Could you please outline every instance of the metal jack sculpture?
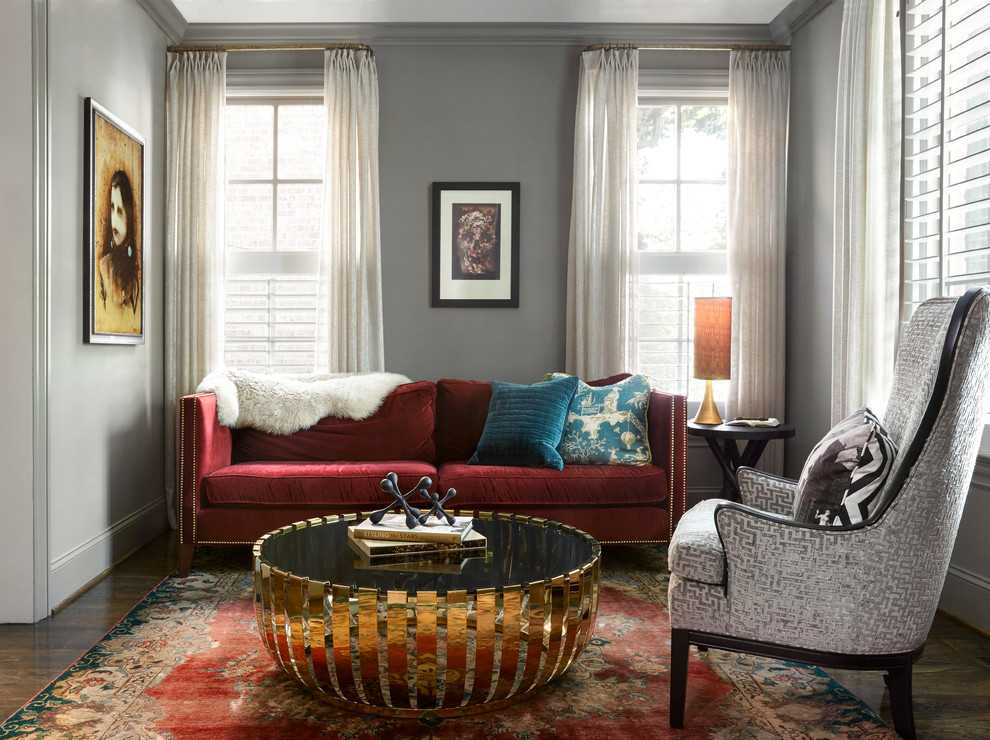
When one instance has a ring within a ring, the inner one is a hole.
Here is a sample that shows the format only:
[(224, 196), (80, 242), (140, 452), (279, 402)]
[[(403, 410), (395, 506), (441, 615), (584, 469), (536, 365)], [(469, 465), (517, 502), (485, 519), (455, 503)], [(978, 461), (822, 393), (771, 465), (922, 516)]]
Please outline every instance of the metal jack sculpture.
[(432, 493), (428, 491), (424, 491), (424, 496), (433, 504), (429, 512), (420, 516), (418, 520), (420, 524), (426, 524), (431, 515), (435, 515), (437, 519), (445, 519), (448, 525), (454, 526), (455, 522), (455, 518), (443, 509), (443, 504), (456, 495), (456, 489), (450, 488), (447, 493), (441, 501), (439, 497), (439, 493)]
[[(456, 489), (449, 489), (445, 497), (441, 500), (438, 493), (434, 494), (428, 490), (432, 484), (432, 480), (426, 476), (422, 477), (413, 489), (403, 495), (399, 489), (397, 473), (389, 473), (385, 479), (381, 481), (380, 487), (384, 492), (392, 494), (395, 500), (391, 505), (370, 514), (369, 519), (374, 524), (379, 524), (385, 515), (398, 505), (406, 515), (405, 524), (411, 530), (419, 524), (426, 524), (431, 515), (439, 519), (445, 519), (450, 526), (454, 525), (456, 519), (443, 509), (443, 504), (456, 495)], [(425, 514), (419, 509), (411, 505), (407, 500), (418, 492), (422, 492), (424, 496), (432, 505), (430, 510)]]
[(426, 476), (422, 477), (415, 488), (405, 494), (401, 494), (398, 484), (398, 476), (394, 473), (389, 473), (385, 479), (381, 481), (380, 487), (384, 492), (392, 494), (395, 500), (391, 505), (372, 513), (369, 518), (372, 523), (378, 524), (389, 511), (397, 505), (402, 508), (406, 516), (406, 526), (411, 529), (417, 525), (422, 512), (408, 503), (407, 499), (416, 493), (422, 491), (427, 491), (432, 484), (432, 480)]

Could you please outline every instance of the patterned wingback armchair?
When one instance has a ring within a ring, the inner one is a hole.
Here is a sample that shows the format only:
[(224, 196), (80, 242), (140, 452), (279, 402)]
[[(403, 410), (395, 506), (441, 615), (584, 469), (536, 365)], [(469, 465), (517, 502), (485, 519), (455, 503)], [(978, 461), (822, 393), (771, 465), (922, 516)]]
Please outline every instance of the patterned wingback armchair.
[(911, 667), (921, 654), (941, 593), (977, 454), (990, 375), (990, 291), (976, 288), (959, 299), (935, 299), (920, 305), (902, 335), (883, 425), (898, 447), (888, 476), (879, 491), (877, 508), (859, 523), (834, 526), (796, 522), (791, 514), (798, 482), (747, 469), (738, 471), (743, 504), (707, 499), (688, 511), (679, 523), (669, 546), (670, 577), (669, 598), (672, 632), (670, 724), (683, 726), (689, 645), (726, 649), (827, 667), (886, 671), (895, 728), (904, 738), (915, 735), (911, 693)]

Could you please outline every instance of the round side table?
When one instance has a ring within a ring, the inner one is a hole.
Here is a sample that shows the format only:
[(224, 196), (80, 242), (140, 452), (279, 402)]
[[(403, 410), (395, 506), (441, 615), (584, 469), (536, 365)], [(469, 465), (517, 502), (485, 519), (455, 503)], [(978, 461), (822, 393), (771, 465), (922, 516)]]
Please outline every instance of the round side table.
[[(720, 424), (716, 425), (699, 424), (693, 421), (687, 421), (687, 430), (690, 435), (703, 437), (712, 451), (723, 472), (723, 484), (720, 497), (734, 501), (740, 501), (740, 494), (736, 471), (740, 466), (755, 466), (769, 441), (788, 438), (795, 435), (795, 427), (785, 424), (780, 424), (774, 427), (756, 427)], [(745, 447), (740, 454), (738, 441), (746, 441)]]

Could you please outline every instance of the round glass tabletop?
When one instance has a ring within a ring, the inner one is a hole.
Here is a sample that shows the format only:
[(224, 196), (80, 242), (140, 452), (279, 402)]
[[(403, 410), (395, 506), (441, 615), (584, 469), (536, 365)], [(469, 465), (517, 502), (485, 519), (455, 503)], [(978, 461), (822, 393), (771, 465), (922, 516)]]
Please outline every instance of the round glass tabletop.
[(394, 563), (383, 566), (368, 565), (348, 544), (347, 526), (362, 520), (340, 520), (294, 529), (282, 529), (260, 543), (260, 563), (287, 573), (315, 581), (360, 588), (373, 588), (383, 591), (405, 591), (411, 595), (419, 591), (433, 591), (440, 595), (456, 590), (474, 591), (528, 583), (558, 576), (586, 566), (600, 551), (598, 544), (590, 537), (576, 530), (545, 526), (539, 521), (519, 521), (502, 518), (493, 519), (475, 518), (472, 528), (487, 538), (485, 553), (460, 560), (444, 558), (442, 567), (432, 564), (428, 556), (420, 563)]

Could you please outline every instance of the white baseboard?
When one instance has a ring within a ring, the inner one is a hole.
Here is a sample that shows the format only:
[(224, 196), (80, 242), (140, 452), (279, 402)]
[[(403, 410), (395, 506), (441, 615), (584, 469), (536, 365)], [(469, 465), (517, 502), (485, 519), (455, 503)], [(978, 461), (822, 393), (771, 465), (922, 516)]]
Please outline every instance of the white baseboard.
[(990, 632), (990, 569), (986, 560), (985, 530), (990, 515), (990, 459), (980, 456), (976, 463), (963, 516), (939, 605), (944, 610), (985, 631)]
[(49, 572), (49, 602), (53, 610), (71, 598), (127, 556), (150, 541), (168, 527), (165, 501), (164, 496), (122, 519), (104, 531), (80, 544), (52, 561)]
[(990, 632), (990, 580), (981, 575), (954, 565), (950, 565), (939, 603), (940, 608), (985, 631)]

